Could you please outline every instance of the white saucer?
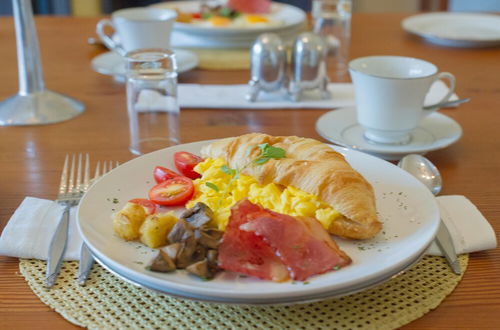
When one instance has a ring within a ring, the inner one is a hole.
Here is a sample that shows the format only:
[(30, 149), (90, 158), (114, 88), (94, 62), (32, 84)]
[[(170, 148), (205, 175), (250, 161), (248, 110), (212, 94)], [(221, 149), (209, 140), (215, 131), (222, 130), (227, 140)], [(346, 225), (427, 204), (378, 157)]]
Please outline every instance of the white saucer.
[[(125, 59), (120, 55), (115, 52), (111, 51), (96, 56), (92, 59), (91, 64), (92, 69), (101, 74), (114, 76), (117, 81), (125, 82)], [(186, 50), (174, 49), (176, 57), (178, 69), (177, 72), (180, 73), (191, 70), (197, 66), (199, 61), (197, 56), (192, 52)]]
[(402, 145), (380, 144), (370, 142), (364, 138), (362, 127), (357, 123), (356, 112), (355, 108), (351, 107), (349, 108), (342, 108), (328, 112), (320, 117), (316, 123), (316, 130), (325, 139), (336, 144), (368, 153), (387, 160), (397, 160), (410, 153), (423, 154), (427, 152), (444, 148), (456, 142), (462, 136), (462, 130), (459, 124), (451, 118), (439, 113), (434, 113), (424, 118), (419, 125), (411, 134), (411, 139), (409, 143)]

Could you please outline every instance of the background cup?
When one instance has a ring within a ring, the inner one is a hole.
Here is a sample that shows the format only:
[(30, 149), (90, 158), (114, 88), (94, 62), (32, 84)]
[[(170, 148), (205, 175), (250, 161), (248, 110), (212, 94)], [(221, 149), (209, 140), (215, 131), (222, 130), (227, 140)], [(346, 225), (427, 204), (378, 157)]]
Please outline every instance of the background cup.
[(410, 142), (410, 134), (417, 126), (422, 118), (438, 109), (424, 110), (423, 107), (425, 97), (433, 83), (439, 79), (447, 79), (450, 85), (449, 91), (438, 103), (448, 100), (455, 90), (455, 78), (451, 73), (445, 72), (439, 73), (437, 67), (432, 63), (415, 58), (394, 56), (370, 56), (352, 60), (349, 64), (349, 71), (355, 88), (356, 98), (357, 117), (359, 124), (363, 127), (365, 138), (376, 143), (401, 144)]
[[(169, 49), (172, 28), (177, 15), (175, 11), (167, 9), (151, 8), (141, 8), (129, 8), (116, 11), (112, 13), (111, 19), (103, 19), (99, 21), (96, 27), (96, 32), (103, 42), (109, 49), (113, 50), (122, 55), (129, 51), (147, 48), (160, 48)], [(115, 32), (116, 36), (108, 35), (105, 31), (106, 26), (111, 27)]]
[(130, 133), (130, 150), (133, 154), (140, 155), (171, 146), (179, 143), (179, 118), (180, 112), (177, 100), (177, 79), (175, 55), (171, 51), (164, 49), (140, 49), (126, 54), (127, 66), (127, 104)]

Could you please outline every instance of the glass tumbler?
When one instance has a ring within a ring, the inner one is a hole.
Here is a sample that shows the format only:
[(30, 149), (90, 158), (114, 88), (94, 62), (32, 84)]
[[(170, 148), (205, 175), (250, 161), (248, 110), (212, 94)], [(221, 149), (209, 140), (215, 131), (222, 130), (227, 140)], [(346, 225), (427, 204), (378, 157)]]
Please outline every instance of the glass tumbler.
[(165, 49), (140, 49), (126, 53), (127, 69), (127, 77), (126, 88), (130, 135), (130, 151), (136, 155), (140, 155), (171, 146), (179, 143), (179, 119), (180, 111), (177, 99), (177, 77), (175, 56), (173, 52)]
[(313, 32), (322, 36), (328, 48), (328, 57), (327, 64), (329, 71), (339, 77), (346, 75), (348, 71), (349, 51), (351, 32), (350, 34), (351, 22), (351, 10), (352, 4), (351, 0), (313, 0), (312, 5), (312, 15), (314, 23)]

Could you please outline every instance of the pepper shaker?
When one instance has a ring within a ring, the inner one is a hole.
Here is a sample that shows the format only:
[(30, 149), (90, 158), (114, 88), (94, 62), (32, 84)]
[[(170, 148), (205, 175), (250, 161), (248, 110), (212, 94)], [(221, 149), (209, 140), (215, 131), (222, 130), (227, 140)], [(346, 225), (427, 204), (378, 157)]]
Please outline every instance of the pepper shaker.
[(298, 36), (294, 44), (292, 55), (292, 76), (289, 88), (289, 92), (294, 102), (300, 101), (304, 91), (309, 90), (319, 90), (323, 99), (328, 99), (331, 95), (327, 89), (329, 81), (327, 74), (326, 65), (328, 50), (322, 38), (314, 33), (306, 32)]
[(271, 33), (264, 33), (257, 38), (252, 47), (250, 56), (251, 66), (251, 78), (249, 82), (250, 90), (246, 98), (253, 103), (257, 100), (258, 95), (261, 91), (268, 92), (278, 91), (287, 85), (287, 77), (286, 73), (287, 61), (286, 49), (281, 39), (278, 35)]

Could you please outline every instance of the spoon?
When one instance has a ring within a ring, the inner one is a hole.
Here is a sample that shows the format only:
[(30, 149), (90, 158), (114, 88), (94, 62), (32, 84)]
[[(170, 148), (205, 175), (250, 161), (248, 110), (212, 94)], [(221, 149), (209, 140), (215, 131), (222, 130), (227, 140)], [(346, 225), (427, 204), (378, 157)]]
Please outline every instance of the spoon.
[[(436, 196), (441, 191), (442, 185), (442, 180), (440, 172), (432, 162), (423, 156), (415, 154), (411, 154), (404, 157), (398, 162), (398, 166), (412, 175), (423, 184)], [(445, 257), (452, 270), (457, 274), (461, 273), (460, 265), (456, 254), (451, 236), (446, 226), (442, 220), (440, 220), (439, 228), (435, 238), (437, 245)]]
[(442, 187), (442, 179), (439, 171), (433, 163), (432, 163), (426, 158), (420, 155), (415, 154), (411, 154), (404, 157), (399, 161), (398, 166), (411, 174), (421, 182), (435, 195), (436, 195), (441, 191)]
[(423, 109), (426, 110), (438, 108), (448, 107), (455, 106), (460, 104), (465, 103), (470, 101), (470, 98), (462, 98), (464, 99), (460, 99), (451, 101), (447, 101), (433, 105), (428, 106), (424, 106)]

